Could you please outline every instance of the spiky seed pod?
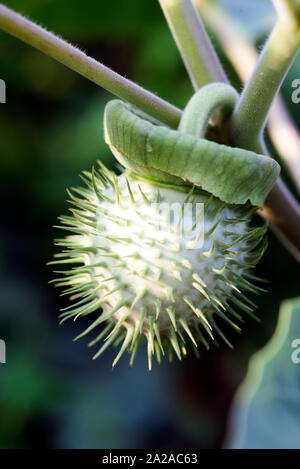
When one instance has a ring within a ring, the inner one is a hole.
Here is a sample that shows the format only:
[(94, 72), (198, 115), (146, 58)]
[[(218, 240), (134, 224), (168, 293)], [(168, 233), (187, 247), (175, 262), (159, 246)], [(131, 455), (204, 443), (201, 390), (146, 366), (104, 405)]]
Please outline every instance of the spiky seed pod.
[[(97, 334), (89, 345), (97, 344), (104, 337), (104, 342), (93, 358), (97, 358), (112, 343), (123, 343), (113, 363), (113, 367), (127, 348), (131, 353), (130, 365), (132, 364), (141, 339), (146, 338), (148, 342), (148, 363), (151, 370), (152, 357), (155, 353), (158, 361), (166, 354), (171, 358), (174, 351), (179, 359), (185, 354), (189, 345), (196, 350), (199, 342), (208, 350), (210, 342), (215, 342), (217, 334), (230, 346), (220, 327), (219, 318), (228, 323), (236, 330), (241, 330), (236, 323), (242, 319), (235, 306), (252, 316), (255, 307), (242, 291), (259, 292), (260, 288), (252, 284), (251, 270), (262, 255), (266, 247), (266, 226), (251, 229), (249, 223), (254, 207), (228, 205), (202, 191), (193, 188), (188, 193), (164, 184), (157, 186), (125, 174), (118, 177), (102, 166), (100, 171), (85, 172), (86, 189), (78, 188), (69, 193), (72, 205), (72, 217), (61, 217), (62, 228), (75, 233), (56, 242), (64, 248), (64, 252), (57, 255), (54, 263), (65, 266), (75, 264), (71, 269), (60, 272), (63, 276), (53, 281), (57, 286), (66, 288), (64, 293), (72, 296), (76, 302), (62, 312), (62, 321), (98, 312), (98, 317), (77, 338), (93, 332)], [(179, 219), (172, 218), (169, 211), (159, 209), (168, 206), (172, 209), (175, 203), (183, 209)], [(196, 211), (196, 204), (204, 204), (204, 225), (197, 216), (201, 217), (202, 212)], [(192, 236), (182, 236), (182, 229), (185, 225)], [(204, 233), (204, 244), (197, 243)], [(98, 326), (105, 324), (104, 330), (98, 331)], [(190, 204), (188, 213), (184, 208), (186, 203)]]
[(279, 166), (271, 158), (241, 149), (236, 149), (205, 140), (204, 136), (210, 115), (219, 108), (225, 117), (232, 109), (238, 95), (229, 85), (215, 84), (203, 88), (195, 94), (185, 109), (178, 131), (173, 131), (150, 119), (139, 111), (119, 101), (113, 101), (107, 105), (104, 118), (105, 138), (115, 156), (128, 170), (118, 177), (100, 164), (100, 170), (84, 173), (86, 188), (77, 188), (69, 192), (72, 216), (61, 217), (62, 229), (73, 232), (72, 236), (56, 241), (64, 249), (53, 263), (71, 267), (59, 272), (63, 276), (52, 281), (75, 301), (62, 312), (62, 321), (94, 313), (98, 316), (76, 339), (93, 332), (95, 336), (89, 345), (94, 345), (104, 338), (103, 344), (93, 358), (97, 358), (111, 344), (122, 344), (113, 364), (113, 367), (126, 349), (131, 353), (130, 365), (134, 360), (139, 344), (144, 337), (147, 341), (148, 365), (150, 370), (154, 353), (160, 363), (162, 355), (182, 357), (190, 345), (197, 355), (199, 342), (207, 349), (218, 337), (231, 346), (221, 329), (222, 320), (239, 332), (238, 322), (242, 322), (241, 311), (254, 317), (255, 304), (246, 296), (245, 292), (257, 293), (264, 290), (252, 283), (256, 278), (251, 271), (265, 251), (267, 242), (265, 235), (268, 226), (251, 227), (251, 217), (264, 200), (279, 174)]

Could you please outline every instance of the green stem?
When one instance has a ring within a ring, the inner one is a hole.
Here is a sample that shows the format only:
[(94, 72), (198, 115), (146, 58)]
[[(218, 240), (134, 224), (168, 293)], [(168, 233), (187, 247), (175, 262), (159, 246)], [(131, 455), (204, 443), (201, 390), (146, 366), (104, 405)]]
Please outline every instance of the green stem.
[[(279, 177), (271, 191), (266, 199), (262, 215), (270, 221), (272, 229), (279, 239), (300, 263), (300, 206), (298, 202), (285, 184), (283, 180)], [(258, 145), (258, 149), (261, 154), (269, 154), (268, 150), (263, 139), (262, 138)]]
[(191, 0), (158, 0), (164, 13), (188, 72), (195, 90), (211, 82), (228, 82), (226, 75), (209, 38), (201, 19), (196, 9)]
[(283, 18), (280, 16), (261, 54), (254, 71), (247, 84), (238, 102), (232, 118), (232, 137), (235, 145), (249, 150), (258, 151), (259, 145), (271, 105), (294, 59), (300, 44), (300, 24), (290, 20), (286, 14)]
[[(280, 239), (300, 262), (300, 208), (297, 201), (284, 184), (281, 178), (279, 178), (266, 201), (263, 215), (270, 220), (272, 228)], [(244, 82), (247, 80), (247, 73), (252, 62), (255, 66), (256, 58), (256, 53), (254, 48), (245, 41), (234, 26), (226, 16), (223, 10), (209, 0), (196, 0), (196, 5), (199, 6), (200, 11), (212, 30), (219, 40), (236, 69)], [(273, 139), (278, 152), (290, 167), (291, 175), (295, 177), (295, 182), (299, 187), (300, 181), (298, 175), (299, 174), (297, 163), (298, 156), (297, 149), (298, 137), (294, 125), (282, 104), (277, 101), (276, 112), (273, 106), (273, 121), (274, 129), (271, 127)], [(259, 153), (268, 154), (267, 150), (262, 139), (261, 142)], [(282, 1), (278, 0), (277, 5), (284, 6)], [(278, 132), (278, 124), (281, 128), (282, 132)]]
[(277, 236), (286, 247), (300, 263), (300, 205), (284, 183), (279, 177), (265, 202), (265, 206), (263, 212), (263, 216), (269, 219), (273, 230)]
[[(278, 20), (260, 56), (254, 71), (247, 84), (238, 102), (231, 121), (232, 139), (235, 146), (241, 147), (261, 153), (268, 154), (263, 137), (263, 132), (271, 105), (295, 57), (300, 44), (300, 21), (299, 10), (293, 9), (294, 4), (293, 0), (275, 0), (278, 13)], [(266, 200), (264, 213), (271, 222), (274, 231), (296, 257), (300, 261), (300, 206), (281, 179), (279, 178)]]
[(300, 15), (300, 5), (299, 0), (273, 0), (273, 3), (280, 17), (286, 20), (291, 21), (295, 23), (299, 21)]
[(0, 5), (0, 28), (22, 40), (28, 44), (36, 48), (92, 81), (120, 98), (129, 102), (155, 118), (174, 128), (177, 128), (181, 115), (181, 111), (174, 106), (113, 71), (62, 39), (58, 37), (1, 4)]

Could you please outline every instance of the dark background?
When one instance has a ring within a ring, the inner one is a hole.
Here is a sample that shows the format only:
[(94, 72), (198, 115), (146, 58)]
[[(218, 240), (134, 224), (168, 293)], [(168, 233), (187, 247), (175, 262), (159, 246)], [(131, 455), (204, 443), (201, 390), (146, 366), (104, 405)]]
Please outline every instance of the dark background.
[[(0, 366), (0, 448), (216, 448), (222, 445), (230, 403), (236, 389), (246, 373), (249, 357), (266, 342), (274, 330), (280, 301), (299, 295), (299, 277), (297, 264), (270, 233), (270, 247), (257, 269), (257, 274), (269, 280), (269, 294), (256, 298), (261, 325), (247, 319), (241, 336), (231, 335), (236, 348), (233, 352), (224, 346), (201, 355), (200, 361), (189, 355), (182, 363), (155, 365), (152, 372), (148, 373), (145, 350), (140, 350), (133, 368), (129, 369), (126, 355), (112, 373), (111, 364), (116, 351), (110, 348), (99, 360), (91, 361), (93, 351), (87, 348), (87, 338), (73, 344), (72, 340), (85, 325), (83, 318), (80, 325), (69, 321), (59, 328), (57, 316), (64, 301), (48, 282), (52, 277), (51, 269), (45, 265), (55, 251), (52, 239), (58, 235), (52, 227), (57, 221), (57, 216), (67, 211), (65, 187), (80, 184), (79, 174), (81, 170), (89, 170), (98, 158), (113, 168), (115, 162), (103, 139), (102, 118), (105, 104), (112, 96), (80, 76), (17, 40), (0, 31), (0, 76), (7, 84), (7, 103), (0, 105), (0, 336), (7, 344), (7, 363)], [(193, 92), (191, 86), (158, 4), (155, 0), (105, 1), (81, 0), (17, 0), (4, 2), (69, 40), (121, 74), (131, 78), (182, 108)], [(269, 1), (229, 0), (223, 2), (243, 29), (260, 46), (274, 18)], [(300, 65), (298, 59), (285, 81), (283, 91), (287, 104), (299, 123), (299, 106), (291, 103), (291, 81), (300, 77)], [(225, 67), (237, 86), (238, 82), (225, 58), (221, 55)]]

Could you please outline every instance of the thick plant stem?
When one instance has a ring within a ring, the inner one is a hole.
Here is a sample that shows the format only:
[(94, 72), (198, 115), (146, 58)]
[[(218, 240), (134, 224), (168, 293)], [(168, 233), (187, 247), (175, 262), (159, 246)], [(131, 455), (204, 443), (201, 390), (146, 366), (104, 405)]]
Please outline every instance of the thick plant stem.
[(232, 118), (232, 138), (235, 145), (241, 147), (256, 151), (259, 147), (262, 135), (271, 105), (294, 59), (300, 44), (300, 28), (298, 24), (279, 17), (278, 21), (264, 47), (254, 71), (247, 84), (238, 102)]
[(113, 71), (62, 39), (44, 29), (8, 8), (0, 3), (0, 28), (22, 40), (72, 69), (98, 85), (124, 100), (138, 107), (153, 117), (174, 128), (177, 128), (181, 115), (181, 111), (174, 106)]
[(274, 5), (277, 10), (279, 16), (288, 20), (289, 21), (299, 21), (300, 13), (300, 5), (299, 0), (273, 0)]
[(270, 114), (268, 124), (268, 130), (273, 144), (279, 155), (289, 171), (289, 174), (300, 194), (300, 157), (299, 153), (300, 145), (300, 135), (297, 128), (282, 99), (278, 96), (276, 100), (274, 100)]
[[(300, 262), (300, 205), (293, 195), (289, 190), (281, 178), (278, 178), (274, 186), (265, 201), (264, 209), (260, 211), (261, 216), (268, 219), (270, 221), (272, 230), (296, 259)], [(269, 154), (263, 139), (261, 141), (258, 145), (257, 150), (262, 154)]]
[[(262, 153), (267, 153), (263, 138), (263, 132), (272, 103), (279, 90), (283, 80), (297, 53), (300, 43), (300, 31), (299, 10), (293, 10), (294, 0), (276, 0), (276, 4), (279, 16), (278, 20), (261, 54), (257, 64), (239, 100), (232, 119), (232, 139), (235, 145)], [(295, 257), (300, 261), (300, 206), (279, 177), (266, 201), (263, 215), (270, 219), (273, 230)]]
[(279, 178), (266, 200), (262, 215), (270, 220), (271, 226), (273, 230), (278, 237), (300, 263), (300, 208), (299, 204), (284, 184), (281, 178)]
[(184, 62), (195, 90), (211, 82), (228, 82), (226, 75), (208, 36), (201, 19), (196, 9), (191, 0), (158, 0), (164, 13), (175, 40)]
[[(195, 4), (199, 9), (205, 22), (213, 32), (218, 39), (227, 56), (241, 79), (242, 83), (246, 83), (250, 77), (253, 70), (258, 59), (258, 54), (248, 38), (244, 37), (241, 30), (236, 26), (234, 22), (218, 4), (209, 0), (195, 0)], [(289, 170), (289, 173), (300, 194), (300, 169), (299, 158), (300, 136), (296, 126), (286, 107), (282, 98), (278, 94), (274, 100), (270, 111), (267, 124), (269, 133), (273, 144), (278, 154)]]

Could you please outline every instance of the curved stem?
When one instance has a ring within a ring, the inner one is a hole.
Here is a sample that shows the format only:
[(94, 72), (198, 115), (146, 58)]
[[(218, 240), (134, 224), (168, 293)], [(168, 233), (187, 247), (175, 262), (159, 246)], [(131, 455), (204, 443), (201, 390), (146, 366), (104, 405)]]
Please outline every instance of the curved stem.
[(299, 152), (300, 146), (300, 135), (296, 126), (284, 103), (283, 99), (279, 96), (277, 96), (273, 103), (268, 122), (268, 130), (273, 144), (276, 150), (289, 171), (289, 174), (295, 185), (300, 195), (300, 156)]
[(265, 201), (264, 209), (261, 214), (270, 220), (271, 226), (273, 230), (278, 237), (286, 246), (296, 259), (300, 262), (300, 208), (299, 204), (285, 185), (280, 177)]
[(299, 0), (273, 0), (273, 3), (277, 11), (279, 16), (289, 21), (296, 22), (299, 20), (300, 14), (300, 5)]
[(288, 21), (286, 16), (279, 18), (260, 56), (254, 71), (247, 83), (245, 88), (238, 102), (232, 117), (232, 135), (235, 145), (255, 151), (259, 145), (259, 141), (262, 135), (271, 105), (280, 88), (281, 84), (293, 61), (300, 45), (300, 29), (299, 24), (292, 21)]
[[(285, 185), (280, 177), (266, 200), (264, 210), (259, 212), (262, 216), (269, 219), (273, 230), (279, 238), (286, 246), (299, 262), (300, 260), (300, 208), (299, 204)], [(251, 73), (251, 69), (255, 68), (257, 56), (254, 48), (241, 38), (239, 33), (227, 18), (222, 9), (217, 5), (211, 4), (208, 0), (204, 1), (196, 0), (196, 4), (211, 28), (220, 40), (243, 82), (248, 80)], [(288, 115), (288, 122), (282, 122), (282, 119), (286, 118), (286, 111), (281, 102), (277, 98), (273, 111), (270, 130), (272, 137), (276, 139), (277, 146), (281, 149), (285, 142), (287, 148), (280, 152), (284, 160), (285, 154), (291, 155), (289, 159), (289, 164), (294, 173), (299, 174), (299, 144), (297, 148), (297, 142), (299, 142), (299, 137), (293, 124)], [(256, 151), (260, 153), (268, 154), (268, 151), (264, 143), (262, 138), (257, 138), (252, 144)], [(277, 0), (276, 4), (277, 8), (281, 7), (281, 15), (285, 12), (291, 13), (291, 10), (283, 10), (286, 5), (286, 0)], [(280, 117), (280, 132), (278, 132), (278, 125), (274, 124), (279, 122)], [(295, 181), (299, 187), (300, 179), (296, 178)], [(253, 100), (252, 105), (254, 107), (259, 105)], [(275, 108), (278, 111), (275, 116)], [(265, 91), (266, 85), (262, 91)], [(283, 110), (285, 112), (282, 118)], [(284, 43), (281, 47), (285, 47)]]
[[(259, 212), (263, 217), (269, 220), (273, 231), (295, 258), (300, 262), (300, 206), (298, 202), (280, 177), (279, 177), (267, 198), (263, 210)], [(258, 148), (261, 153), (268, 154), (268, 150), (263, 139), (261, 139)]]
[(119, 97), (138, 107), (153, 117), (163, 122), (173, 128), (177, 128), (181, 115), (181, 111), (174, 106), (113, 71), (62, 39), (44, 29), (8, 8), (0, 3), (0, 28), (22, 40), (28, 44), (38, 49), (53, 58)]
[(191, 0), (159, 0), (160, 4), (184, 62), (195, 90), (211, 82), (228, 82), (226, 75), (213, 47), (200, 17), (196, 9)]
[[(236, 26), (234, 22), (217, 3), (207, 0), (195, 0), (195, 4), (202, 15), (205, 22), (214, 33), (239, 76), (242, 82), (246, 83), (255, 67), (258, 58), (258, 54), (248, 38), (244, 37), (242, 31)], [(300, 157), (299, 153), (300, 143), (300, 135), (294, 122), (286, 107), (282, 98), (278, 94), (273, 102), (269, 115), (268, 122), (268, 130), (273, 144), (278, 154), (289, 170), (290, 175), (300, 194)]]
[(184, 110), (178, 129), (180, 132), (196, 136), (198, 138), (205, 138), (209, 120), (215, 111), (219, 110), (223, 118), (224, 118), (231, 114), (236, 102), (238, 98), (238, 93), (229, 85), (217, 83), (213, 83), (203, 87), (195, 93), (188, 103)]

